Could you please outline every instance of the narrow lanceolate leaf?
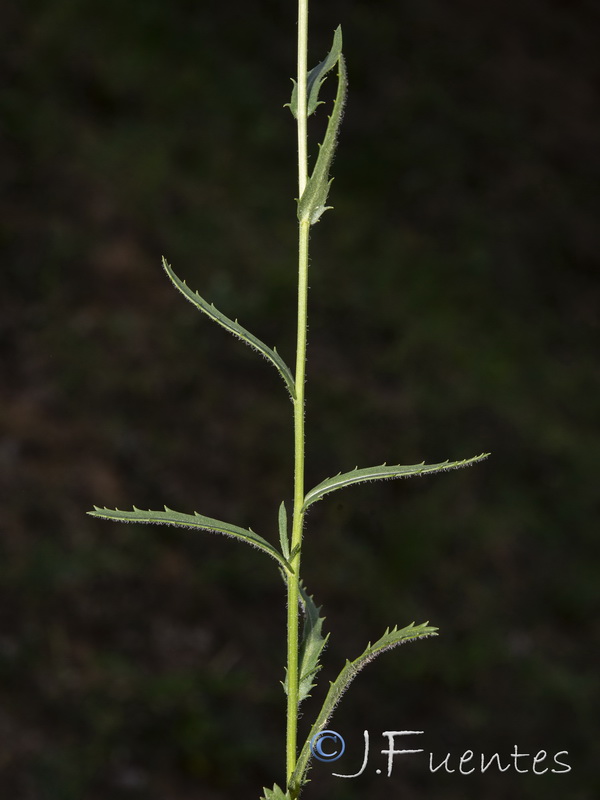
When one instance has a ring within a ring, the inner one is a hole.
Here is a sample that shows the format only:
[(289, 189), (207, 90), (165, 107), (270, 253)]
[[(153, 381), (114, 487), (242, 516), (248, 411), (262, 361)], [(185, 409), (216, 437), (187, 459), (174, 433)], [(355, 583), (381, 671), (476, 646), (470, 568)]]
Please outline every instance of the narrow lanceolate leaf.
[(447, 461), (436, 464), (422, 464), (404, 466), (400, 465), (383, 465), (375, 467), (356, 469), (346, 473), (341, 473), (320, 483), (306, 494), (303, 507), (303, 511), (327, 494), (339, 489), (356, 484), (377, 480), (398, 478), (431, 474), (472, 465), (481, 461), (488, 457), (489, 453), (485, 453), (472, 458), (453, 462)]
[(300, 594), (305, 618), (302, 642), (300, 652), (300, 660), (299, 703), (310, 696), (310, 691), (316, 684), (314, 680), (321, 667), (320, 658), (329, 638), (329, 633), (325, 637), (321, 634), (324, 618), (320, 616), (321, 607), (317, 607), (312, 596), (308, 595), (303, 584), (300, 584)]
[(236, 538), (254, 546), (273, 557), (289, 572), (290, 567), (288, 562), (273, 545), (250, 529), (244, 529), (235, 525), (200, 515), (196, 512), (192, 515), (180, 513), (166, 507), (164, 511), (142, 510), (134, 507), (133, 511), (124, 511), (117, 509), (100, 508), (95, 506), (94, 511), (86, 512), (92, 516), (113, 521), (149, 524), (162, 524), (220, 533)]
[[(337, 142), (337, 137), (342, 117), (347, 91), (347, 76), (344, 58), (340, 50), (337, 54), (333, 63), (337, 60), (338, 68), (338, 83), (337, 92), (332, 113), (329, 118), (324, 140), (320, 146), (316, 163), (302, 195), (298, 202), (298, 219), (302, 222), (309, 221), (311, 225), (317, 222), (326, 209), (330, 208), (326, 203), (331, 183), (329, 172)], [(340, 48), (341, 46), (341, 31), (340, 33)]]
[[(299, 656), (299, 703), (310, 696), (311, 689), (316, 685), (314, 680), (321, 667), (320, 658), (330, 635), (323, 637), (322, 632), (324, 617), (320, 616), (321, 607), (316, 606), (312, 596), (308, 595), (304, 586), (300, 582), (300, 596), (305, 618), (303, 633)], [(287, 675), (283, 685), (286, 695), (288, 691)]]
[(287, 513), (284, 501), (280, 505), (278, 518), (279, 534), (281, 549), (283, 555), (286, 560), (290, 562), (290, 545), (288, 531)]
[(310, 756), (310, 741), (316, 734), (326, 726), (337, 704), (353, 679), (363, 667), (381, 653), (405, 642), (436, 635), (438, 629), (425, 623), (417, 626), (413, 623), (402, 629), (388, 629), (380, 639), (373, 644), (369, 644), (363, 653), (354, 661), (347, 661), (335, 681), (331, 683), (330, 688), (320, 712), (301, 751), (294, 774), (290, 786), (300, 787), (304, 782)]
[[(319, 101), (319, 92), (328, 72), (334, 67), (341, 55), (342, 43), (342, 36), (341, 25), (334, 31), (334, 38), (332, 47), (326, 58), (309, 72), (307, 78), (307, 116), (312, 115), (323, 101)], [(296, 81), (293, 80), (294, 86), (290, 103), (286, 104), (290, 109), (294, 117), (297, 118), (298, 94)]]
[(269, 347), (239, 324), (236, 320), (232, 320), (220, 312), (214, 305), (210, 304), (196, 292), (190, 289), (184, 281), (178, 278), (167, 261), (163, 258), (162, 263), (167, 274), (174, 285), (184, 296), (188, 300), (207, 316), (260, 353), (274, 365), (284, 380), (292, 398), (295, 398), (295, 384), (291, 371), (277, 351)]
[(273, 789), (269, 789), (263, 786), (263, 795), (260, 800), (291, 800), (291, 796), (288, 792), (284, 793), (282, 789), (276, 784), (274, 784)]

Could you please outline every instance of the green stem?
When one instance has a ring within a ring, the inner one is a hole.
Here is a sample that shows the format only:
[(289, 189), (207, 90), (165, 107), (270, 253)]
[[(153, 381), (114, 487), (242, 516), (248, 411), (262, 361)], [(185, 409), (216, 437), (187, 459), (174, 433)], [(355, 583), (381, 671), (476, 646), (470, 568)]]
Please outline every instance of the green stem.
[[(291, 546), (291, 552), (296, 552), (291, 562), (293, 572), (288, 578), (287, 654), (287, 682), (288, 688), (286, 742), (286, 772), (288, 785), (295, 769), (297, 760), (297, 727), (299, 696), (298, 652), (299, 648), (299, 589), (303, 520), (305, 448), (304, 437), (305, 371), (306, 363), (308, 271), (308, 248), (310, 221), (300, 221), (299, 229), (298, 300), (297, 337), (294, 412), (294, 445), (295, 449), (294, 482), (294, 501)], [(307, 152), (307, 50), (308, 28), (308, 0), (298, 0), (298, 59), (297, 82), (298, 181), (300, 198), (306, 186), (308, 173)]]
[(308, 178), (307, 129), (307, 55), (308, 33), (308, 0), (299, 0), (298, 7), (298, 42), (297, 49), (298, 53), (297, 68), (297, 99), (298, 103), (297, 112), (298, 160), (298, 170), (299, 198), (304, 191)]

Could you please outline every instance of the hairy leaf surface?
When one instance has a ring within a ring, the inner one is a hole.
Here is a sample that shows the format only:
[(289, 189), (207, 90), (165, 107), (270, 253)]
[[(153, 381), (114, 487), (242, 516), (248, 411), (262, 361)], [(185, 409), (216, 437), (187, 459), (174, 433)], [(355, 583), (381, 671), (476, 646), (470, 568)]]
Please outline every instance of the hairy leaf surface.
[[(302, 582), (300, 582), (300, 598), (304, 614), (304, 624), (303, 633), (299, 656), (299, 703), (310, 696), (311, 689), (316, 685), (314, 679), (321, 668), (320, 658), (329, 637), (329, 633), (324, 637), (322, 633), (322, 627), (325, 618), (320, 616), (321, 607), (315, 605), (313, 597), (308, 594)], [(288, 692), (287, 674), (283, 683), (284, 691)]]
[(346, 473), (341, 473), (320, 483), (306, 494), (303, 507), (304, 510), (330, 492), (352, 485), (377, 480), (398, 478), (430, 474), (472, 465), (485, 459), (489, 454), (485, 453), (472, 458), (453, 462), (447, 461), (437, 464), (422, 464), (404, 466), (400, 465), (383, 465), (375, 467), (356, 469)]
[(284, 793), (282, 789), (276, 784), (274, 784), (273, 789), (269, 789), (263, 786), (263, 792), (264, 794), (261, 800), (291, 800), (291, 796), (288, 792)]
[(311, 689), (316, 685), (314, 679), (321, 668), (320, 659), (330, 635), (323, 636), (322, 631), (323, 623), (325, 618), (320, 616), (321, 607), (317, 607), (312, 596), (308, 595), (303, 584), (300, 584), (300, 592), (305, 618), (300, 655), (299, 703), (310, 696)]
[[(332, 112), (329, 118), (324, 140), (320, 145), (317, 160), (303, 193), (298, 202), (298, 219), (305, 222), (309, 221), (311, 225), (317, 222), (326, 209), (331, 208), (325, 205), (332, 180), (329, 179), (329, 172), (337, 142), (337, 137), (342, 117), (347, 91), (347, 76), (344, 58), (341, 52), (341, 31), (338, 27), (334, 41), (334, 45), (330, 54), (332, 60), (327, 69), (338, 63), (338, 83), (337, 92)], [(316, 90), (317, 95), (323, 78), (317, 77)], [(330, 56), (322, 64), (327, 64)]]
[[(326, 58), (315, 67), (309, 71), (307, 78), (307, 116), (312, 115), (323, 101), (319, 101), (318, 97), (322, 85), (329, 71), (334, 67), (341, 55), (342, 45), (342, 33), (341, 26), (335, 29), (332, 47)], [(296, 80), (294, 84), (291, 101), (288, 105), (294, 117), (297, 118), (298, 104), (298, 93)]]
[(296, 769), (292, 778), (291, 785), (299, 787), (305, 782), (305, 775), (310, 757), (310, 741), (317, 733), (325, 727), (339, 701), (353, 679), (363, 667), (381, 653), (405, 642), (436, 635), (438, 629), (425, 623), (418, 625), (412, 624), (402, 629), (388, 629), (380, 639), (373, 644), (369, 644), (363, 653), (353, 661), (347, 661), (335, 681), (331, 682), (327, 696), (303, 747), (298, 760)]
[(281, 549), (284, 557), (290, 562), (290, 544), (288, 532), (288, 528), (287, 513), (284, 501), (282, 501), (279, 508), (278, 521), (279, 533)]
[(284, 380), (292, 398), (295, 398), (295, 384), (290, 370), (276, 349), (272, 349), (240, 325), (236, 320), (232, 320), (220, 312), (214, 305), (210, 304), (196, 292), (190, 289), (186, 282), (177, 277), (172, 268), (163, 257), (162, 263), (167, 275), (174, 285), (184, 296), (188, 300), (211, 319), (255, 349), (271, 362), (276, 368)]
[(196, 512), (192, 515), (180, 513), (166, 507), (164, 511), (142, 510), (134, 506), (133, 511), (124, 511), (117, 509), (100, 508), (95, 506), (94, 511), (86, 512), (92, 516), (113, 521), (148, 524), (162, 524), (220, 533), (236, 538), (254, 546), (267, 553), (278, 561), (286, 570), (290, 569), (288, 562), (273, 545), (250, 529), (244, 529), (235, 525), (200, 515)]

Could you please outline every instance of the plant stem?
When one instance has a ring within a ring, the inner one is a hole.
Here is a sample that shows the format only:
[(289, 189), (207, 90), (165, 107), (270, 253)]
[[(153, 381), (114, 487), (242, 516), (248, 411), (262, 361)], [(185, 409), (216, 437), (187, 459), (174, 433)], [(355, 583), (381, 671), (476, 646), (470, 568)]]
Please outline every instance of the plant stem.
[(297, 113), (298, 159), (298, 172), (299, 198), (306, 187), (308, 172), (307, 139), (307, 54), (308, 32), (308, 0), (299, 0), (298, 7), (297, 84), (297, 98), (298, 102)]
[[(294, 501), (291, 546), (291, 552), (297, 551), (291, 561), (293, 573), (288, 580), (287, 657), (287, 683), (288, 687), (286, 743), (286, 780), (288, 784), (295, 769), (297, 760), (297, 725), (299, 698), (298, 652), (299, 648), (299, 591), (303, 519), (305, 446), (304, 437), (305, 374), (306, 362), (307, 318), (309, 221), (304, 220), (299, 223), (298, 300), (296, 363), (294, 412), (294, 444), (295, 452), (294, 475)], [(307, 50), (308, 28), (308, 0), (299, 0), (298, 10), (297, 126), (298, 140), (298, 185), (300, 198), (306, 186), (308, 170), (307, 153)]]

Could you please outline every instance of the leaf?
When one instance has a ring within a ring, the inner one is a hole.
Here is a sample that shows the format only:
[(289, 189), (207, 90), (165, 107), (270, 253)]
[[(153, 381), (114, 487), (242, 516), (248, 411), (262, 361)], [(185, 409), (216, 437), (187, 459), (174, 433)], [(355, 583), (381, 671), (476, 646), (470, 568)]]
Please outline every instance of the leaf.
[(268, 789), (265, 787), (263, 787), (263, 792), (264, 794), (261, 800), (291, 800), (291, 796), (288, 792), (284, 793), (282, 789), (276, 784), (274, 784), (273, 789)]
[(331, 684), (330, 689), (316, 723), (317, 727), (327, 722), (337, 704), (353, 679), (364, 666), (382, 653), (407, 641), (412, 641), (421, 638), (437, 635), (437, 628), (424, 623), (417, 626), (413, 623), (401, 629), (395, 627), (391, 630), (388, 628), (380, 639), (373, 644), (369, 643), (366, 649), (358, 658), (351, 662), (347, 660), (345, 665), (336, 679)]
[(300, 662), (299, 703), (310, 696), (311, 689), (316, 685), (314, 679), (321, 668), (320, 658), (329, 638), (329, 633), (323, 638), (322, 631), (323, 622), (325, 618), (320, 616), (321, 607), (316, 607), (312, 596), (308, 595), (303, 584), (300, 584), (300, 593), (305, 619), (302, 642), (300, 652)]
[(380, 466), (358, 469), (336, 475), (323, 481), (306, 494), (303, 506), (303, 511), (329, 493), (351, 485), (370, 481), (414, 476), (419, 475), (431, 474), (472, 465), (486, 459), (490, 453), (485, 453), (472, 458), (453, 462), (447, 461), (437, 464), (422, 464), (403, 466), (399, 465), (391, 466), (384, 464)]
[(167, 275), (174, 285), (184, 296), (188, 300), (209, 317), (231, 333), (259, 352), (275, 366), (284, 380), (292, 398), (295, 399), (295, 383), (291, 371), (279, 354), (276, 349), (272, 349), (240, 325), (237, 320), (233, 321), (215, 308), (214, 304), (210, 304), (196, 292), (190, 289), (185, 281), (178, 278), (164, 257), (162, 262)]
[[(305, 618), (303, 633), (299, 656), (299, 703), (310, 696), (310, 691), (315, 685), (314, 678), (321, 668), (320, 659), (323, 650), (329, 638), (329, 634), (323, 638), (322, 631), (322, 626), (325, 618), (320, 616), (321, 607), (316, 607), (312, 596), (308, 595), (302, 581), (300, 587), (300, 596)], [(283, 684), (284, 692), (288, 692), (287, 674)]]
[[(331, 207), (325, 205), (332, 180), (329, 179), (329, 172), (337, 142), (337, 137), (342, 117), (347, 91), (347, 76), (344, 58), (340, 50), (336, 57), (338, 65), (338, 87), (333, 109), (329, 119), (324, 139), (320, 146), (316, 163), (301, 197), (298, 202), (298, 219), (302, 222), (309, 221), (311, 225), (317, 222), (326, 209)], [(341, 46), (341, 30), (340, 32), (340, 48)]]
[(424, 623), (417, 626), (413, 623), (399, 631), (396, 627), (391, 630), (387, 629), (383, 636), (374, 644), (370, 643), (362, 654), (352, 662), (347, 661), (335, 681), (331, 682), (329, 690), (323, 705), (313, 725), (299, 756), (296, 768), (290, 782), (290, 786), (299, 787), (305, 782), (305, 776), (310, 758), (310, 743), (313, 737), (325, 727), (339, 701), (353, 679), (363, 667), (381, 653), (405, 642), (436, 635), (437, 628)]
[(142, 510), (135, 507), (133, 511), (124, 511), (117, 509), (101, 508), (94, 506), (94, 511), (86, 512), (92, 516), (113, 521), (149, 524), (162, 524), (220, 533), (234, 537), (254, 546), (273, 557), (289, 572), (291, 568), (288, 562), (273, 545), (250, 529), (244, 529), (235, 525), (206, 517), (195, 512), (191, 515), (180, 513), (166, 507), (164, 511)]
[(283, 500), (279, 508), (279, 514), (278, 519), (281, 550), (285, 559), (289, 562), (290, 560), (290, 545), (288, 533), (287, 512)]
[[(332, 47), (326, 58), (309, 72), (307, 78), (307, 116), (312, 115), (323, 101), (318, 100), (320, 89), (328, 73), (335, 65), (341, 56), (342, 40), (342, 33), (341, 26), (335, 29)], [(298, 94), (296, 81), (293, 81), (294, 86), (290, 103), (286, 104), (290, 109), (294, 117), (297, 118)]]

